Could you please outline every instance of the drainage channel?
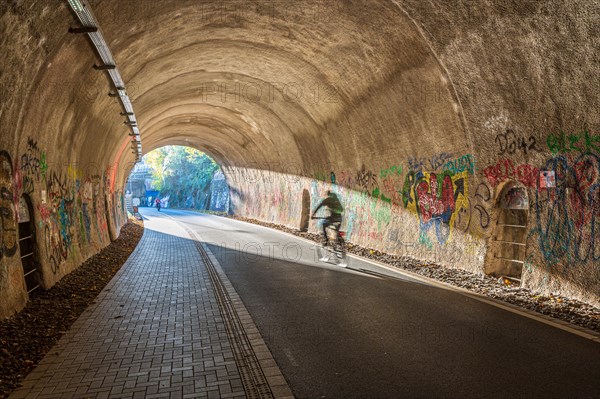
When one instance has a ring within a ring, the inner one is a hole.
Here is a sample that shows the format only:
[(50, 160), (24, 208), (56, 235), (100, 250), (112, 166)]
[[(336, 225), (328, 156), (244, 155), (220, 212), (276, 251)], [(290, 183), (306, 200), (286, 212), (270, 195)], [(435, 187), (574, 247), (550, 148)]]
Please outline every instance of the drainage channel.
[(217, 301), (224, 323), (244, 388), (247, 397), (253, 399), (257, 398), (261, 399), (274, 398), (275, 397), (260, 366), (259, 361), (253, 349), (247, 334), (227, 290), (219, 276), (217, 271), (211, 259), (194, 232), (184, 224), (177, 222), (190, 236), (194, 241), (197, 248), (207, 268)]

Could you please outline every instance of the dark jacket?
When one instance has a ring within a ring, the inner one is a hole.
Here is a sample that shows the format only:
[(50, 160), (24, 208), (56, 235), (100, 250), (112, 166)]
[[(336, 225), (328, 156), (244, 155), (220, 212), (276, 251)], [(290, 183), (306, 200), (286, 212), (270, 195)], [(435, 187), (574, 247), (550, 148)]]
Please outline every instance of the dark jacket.
[(344, 209), (337, 196), (335, 195), (330, 195), (321, 202), (317, 207), (313, 213), (314, 214), (323, 206), (327, 207), (331, 213), (331, 216), (339, 216), (343, 213)]

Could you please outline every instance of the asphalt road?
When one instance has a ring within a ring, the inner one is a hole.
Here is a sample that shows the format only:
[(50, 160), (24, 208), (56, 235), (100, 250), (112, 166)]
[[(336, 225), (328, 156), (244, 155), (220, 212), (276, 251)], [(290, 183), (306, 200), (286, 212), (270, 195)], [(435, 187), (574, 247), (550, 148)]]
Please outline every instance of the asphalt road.
[(263, 227), (219, 217), (168, 209), (161, 211), (190, 226), (208, 243), (254, 320), (295, 395), (302, 398), (600, 398), (600, 344), (560, 329), (479, 301), (456, 292), (431, 286), (408, 278), (402, 279), (382, 278), (350, 269), (378, 269), (365, 262), (351, 258), (349, 269), (317, 262), (314, 245), (303, 240)]

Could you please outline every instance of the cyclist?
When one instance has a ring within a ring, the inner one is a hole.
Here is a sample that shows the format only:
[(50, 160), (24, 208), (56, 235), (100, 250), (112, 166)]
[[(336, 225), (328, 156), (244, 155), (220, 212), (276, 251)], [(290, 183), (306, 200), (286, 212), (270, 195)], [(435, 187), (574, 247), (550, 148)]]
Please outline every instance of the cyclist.
[(317, 207), (312, 214), (313, 219), (318, 210), (323, 207), (327, 208), (329, 212), (329, 216), (324, 220), (322, 225), (323, 231), (324, 241), (324, 245), (327, 246), (328, 242), (327, 227), (334, 226), (338, 231), (342, 222), (342, 216), (344, 209), (338, 198), (336, 194), (328, 190), (327, 193), (327, 197), (323, 199)]
[(157, 197), (155, 201), (156, 207), (158, 210), (159, 212), (161, 207), (161, 202), (159, 198)]

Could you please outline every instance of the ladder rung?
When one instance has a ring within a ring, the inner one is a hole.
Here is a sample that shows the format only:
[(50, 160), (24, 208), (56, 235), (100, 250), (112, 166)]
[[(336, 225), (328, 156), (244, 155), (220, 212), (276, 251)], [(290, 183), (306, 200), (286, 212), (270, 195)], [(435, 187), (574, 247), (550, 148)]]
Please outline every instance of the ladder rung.
[(32, 238), (32, 235), (28, 235), (30, 236), (24, 237), (19, 239), (19, 241), (21, 241)]
[(29, 253), (25, 255), (21, 256), (21, 259), (23, 259), (33, 255), (33, 252)]
[(26, 277), (31, 274), (35, 272), (36, 270), (37, 272), (37, 269), (33, 269), (30, 271), (25, 274), (24, 273), (24, 277)]
[(500, 257), (494, 257), (497, 259), (505, 260), (518, 263), (524, 264), (524, 261), (521, 261), (513, 259)]
[(495, 240), (495, 242), (497, 242), (516, 245), (522, 246), (526, 246), (526, 244), (524, 243), (520, 243), (514, 242), (503, 240)]
[(32, 292), (38, 288), (40, 287), (40, 285), (36, 285), (35, 287), (28, 291), (28, 294)]
[(510, 227), (519, 228), (526, 228), (528, 227), (524, 225), (520, 225), (504, 224), (498, 224), (498, 226)]

